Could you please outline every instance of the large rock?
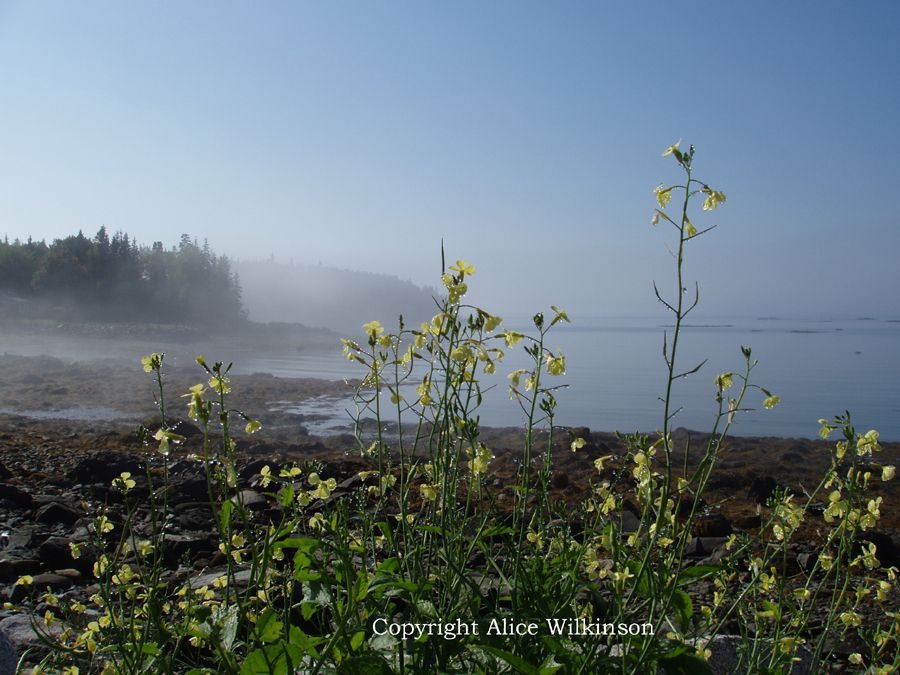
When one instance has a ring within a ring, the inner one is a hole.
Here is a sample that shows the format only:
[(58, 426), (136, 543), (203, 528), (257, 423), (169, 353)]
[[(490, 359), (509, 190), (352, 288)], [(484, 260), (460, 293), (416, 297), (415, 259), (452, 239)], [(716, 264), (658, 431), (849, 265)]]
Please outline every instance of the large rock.
[(20, 508), (26, 508), (31, 506), (33, 500), (31, 495), (27, 492), (21, 489), (16, 486), (4, 483), (0, 483), (0, 499), (8, 500)]
[[(32, 624), (32, 617), (26, 614), (16, 614), (0, 621), (0, 633), (4, 633), (10, 642), (20, 654), (30, 649), (29, 657), (32, 661), (39, 660), (50, 653), (50, 649), (44, 643)], [(40, 617), (33, 617), (39, 631), (59, 637), (63, 631), (61, 623), (55, 622), (49, 628)], [(15, 672), (13, 664), (13, 669), (8, 671), (0, 669), (0, 674), (5, 675)], [(0, 660), (0, 664), (6, 665), (6, 661)]]
[(726, 537), (733, 533), (731, 522), (722, 513), (717, 513), (711, 516), (702, 517), (694, 521), (691, 525), (691, 534), (696, 537)]
[(80, 514), (74, 509), (66, 505), (55, 502), (49, 502), (40, 507), (35, 514), (35, 521), (47, 525), (62, 524), (67, 526), (71, 526), (80, 521)]
[(18, 661), (18, 656), (17, 651), (12, 641), (4, 631), (0, 630), (0, 675), (14, 675)]
[(117, 452), (98, 452), (89, 457), (83, 459), (69, 472), (68, 477), (76, 482), (84, 484), (109, 483), (124, 472), (136, 475), (144, 472), (144, 466), (140, 456)]
[(30, 584), (24, 584), (18, 583), (13, 587), (13, 591), (11, 599), (13, 603), (19, 603), (31, 595), (38, 596), (44, 592), (49, 591), (54, 592), (68, 590), (72, 585), (72, 580), (68, 577), (51, 573), (43, 573), (33, 577)]

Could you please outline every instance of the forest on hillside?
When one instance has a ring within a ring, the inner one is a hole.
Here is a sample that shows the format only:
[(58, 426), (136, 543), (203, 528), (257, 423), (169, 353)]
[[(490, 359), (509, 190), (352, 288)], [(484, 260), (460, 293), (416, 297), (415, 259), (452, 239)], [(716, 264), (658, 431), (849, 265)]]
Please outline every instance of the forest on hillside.
[(185, 233), (177, 245), (167, 250), (161, 241), (144, 247), (119, 230), (110, 238), (104, 225), (92, 239), (82, 233), (53, 241), (0, 241), (0, 314), (22, 318), (50, 318), (69, 321), (120, 321), (163, 324), (218, 325), (246, 316), (242, 307), (240, 282), (227, 257), (215, 255), (205, 241), (202, 245)]
[(103, 226), (92, 239), (80, 232), (47, 244), (45, 240), (0, 240), (0, 319), (50, 319), (62, 322), (121, 322), (151, 324), (174, 324), (219, 329), (259, 331), (260, 327), (247, 322), (291, 324), (353, 332), (375, 318), (389, 324), (402, 312), (408, 325), (416, 325), (434, 315), (436, 288), (418, 286), (390, 275), (300, 264), (278, 264), (273, 261), (239, 262), (215, 254), (206, 243), (184, 234), (177, 245), (167, 249), (161, 241), (146, 247), (119, 230), (111, 236)]

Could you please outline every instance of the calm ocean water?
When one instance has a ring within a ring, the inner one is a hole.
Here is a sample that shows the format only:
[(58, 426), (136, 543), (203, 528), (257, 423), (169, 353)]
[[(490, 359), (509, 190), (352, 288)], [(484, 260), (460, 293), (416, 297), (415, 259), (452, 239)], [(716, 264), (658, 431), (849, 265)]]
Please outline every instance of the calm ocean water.
[[(851, 411), (857, 431), (878, 430), (883, 441), (900, 441), (900, 321), (873, 320), (715, 319), (715, 325), (690, 326), (684, 330), (679, 347), (680, 371), (690, 370), (704, 359), (709, 359), (699, 372), (675, 382), (674, 401), (684, 409), (674, 419), (675, 426), (702, 431), (711, 431), (716, 412), (714, 377), (724, 372), (743, 373), (741, 346), (750, 347), (759, 363), (751, 374), (751, 381), (779, 396), (781, 401), (773, 410), (764, 410), (762, 391), (750, 389), (743, 404), (756, 410), (737, 415), (733, 435), (817, 438), (820, 419)], [(546, 383), (569, 385), (558, 393), (558, 425), (584, 425), (598, 431), (652, 431), (661, 426), (663, 406), (658, 399), (665, 392), (665, 366), (662, 355), (664, 323), (658, 319), (603, 319), (588, 324), (555, 326), (546, 345), (555, 351), (559, 347), (566, 357), (567, 374), (556, 378), (547, 377)], [(281, 377), (312, 377), (332, 380), (363, 375), (362, 365), (347, 361), (336, 347), (334, 355), (312, 355), (295, 352), (276, 354), (245, 354), (234, 360), (239, 372), (268, 372)], [(490, 426), (521, 425), (524, 414), (507, 395), (507, 373), (528, 363), (519, 346), (499, 365), (496, 377), (484, 376), (483, 385), (497, 384), (486, 396), (481, 412), (482, 422)], [(335, 402), (329, 409), (343, 422), (346, 402)], [(511, 322), (509, 328), (526, 329)]]

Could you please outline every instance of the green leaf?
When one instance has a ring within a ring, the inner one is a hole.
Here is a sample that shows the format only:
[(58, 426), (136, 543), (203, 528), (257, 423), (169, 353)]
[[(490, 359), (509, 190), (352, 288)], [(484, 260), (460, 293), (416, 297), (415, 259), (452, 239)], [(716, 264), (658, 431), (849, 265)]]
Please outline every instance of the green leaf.
[(781, 616), (781, 608), (768, 600), (764, 600), (762, 603), (764, 608), (768, 611), (773, 612), (774, 617), (776, 621), (780, 620)]
[(294, 496), (294, 489), (292, 484), (288, 483), (285, 487), (282, 494), (281, 499), (282, 504), (283, 508), (287, 509), (291, 504), (293, 500)]
[(537, 668), (518, 656), (509, 652), (493, 647), (486, 645), (479, 645), (479, 648), (495, 656), (525, 675), (541, 675), (541, 671)]
[(492, 526), (484, 531), (481, 536), (481, 539), (484, 539), (507, 534), (515, 534), (518, 530), (507, 526)]
[(230, 501), (225, 501), (221, 506), (221, 519), (224, 524), (230, 521), (233, 511), (234, 507), (234, 503)]
[(678, 574), (679, 582), (683, 579), (689, 579), (694, 580), (714, 574), (725, 568), (720, 565), (697, 565), (681, 570)]
[(377, 566), (377, 571), (386, 574), (395, 574), (401, 567), (400, 560), (396, 557), (392, 557), (386, 559)]
[(307, 538), (289, 538), (276, 542), (274, 545), (275, 548), (295, 548), (310, 554), (319, 548), (320, 543), (318, 540)]
[(695, 654), (686, 653), (682, 653), (674, 657), (661, 659), (657, 662), (660, 668), (668, 675), (714, 675), (712, 668), (708, 661), (701, 658)]
[(325, 642), (327, 638), (321, 637), (313, 638), (307, 635), (303, 630), (296, 626), (290, 625), (290, 644), (299, 648), (305, 653), (309, 654), (315, 659), (319, 658), (315, 646)]
[(259, 618), (254, 628), (253, 633), (254, 638), (260, 642), (266, 643), (270, 643), (279, 639), (283, 633), (283, 623), (278, 618), (278, 614), (272, 608), (267, 608)]
[(389, 576), (380, 576), (368, 582), (368, 588), (371, 590), (383, 586), (395, 587), (404, 590), (412, 592), (420, 590), (420, 585), (423, 590), (429, 589), (434, 585), (429, 582), (421, 582), (417, 584), (411, 581)]
[(313, 580), (303, 584), (303, 600), (304, 604), (311, 603), (316, 605), (330, 607), (332, 604), (332, 599), (327, 585), (319, 580)]
[(282, 644), (271, 645), (251, 653), (244, 662), (240, 671), (240, 675), (287, 675), (290, 668), (294, 673), (303, 663), (305, 655), (304, 650), (292, 644)]
[(357, 651), (365, 641), (365, 631), (357, 631), (351, 639), (350, 643), (351, 651)]
[(386, 631), (382, 634), (374, 634), (369, 641), (369, 646), (372, 650), (379, 651), (391, 651), (401, 641), (397, 636), (393, 636), (388, 632)]
[(418, 525), (414, 528), (421, 531), (436, 533), (436, 534), (440, 534), (444, 531), (442, 529), (436, 526), (430, 525)]
[(693, 604), (689, 595), (685, 592), (676, 588), (673, 592), (671, 601), (673, 606), (678, 610), (681, 622), (681, 626), (683, 631), (687, 632), (690, 625), (690, 620), (693, 613)]
[(231, 650), (234, 644), (237, 633), (239, 614), (239, 605), (233, 605), (230, 607), (217, 609), (213, 616), (215, 622), (219, 627), (219, 638), (222, 648), (227, 651)]
[(368, 654), (347, 659), (340, 664), (337, 669), (338, 675), (393, 675), (392, 671), (384, 660), (376, 655)]
[[(638, 579), (635, 587), (638, 593), (645, 598), (649, 598), (652, 594), (650, 580), (649, 570), (645, 567), (643, 572)], [(632, 560), (625, 563), (631, 573), (636, 577), (637, 577), (641, 567), (641, 563), (636, 560)]]
[(417, 610), (423, 615), (432, 620), (440, 620), (440, 615), (432, 602), (427, 600), (421, 600), (416, 603)]

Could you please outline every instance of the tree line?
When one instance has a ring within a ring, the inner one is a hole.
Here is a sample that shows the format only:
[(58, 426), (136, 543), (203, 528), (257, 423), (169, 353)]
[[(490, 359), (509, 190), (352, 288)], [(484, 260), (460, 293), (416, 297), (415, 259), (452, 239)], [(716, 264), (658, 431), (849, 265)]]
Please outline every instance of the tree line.
[(9, 242), (8, 237), (0, 243), (0, 293), (27, 303), (29, 315), (57, 316), (63, 310), (71, 316), (73, 308), (81, 320), (197, 325), (213, 323), (218, 324), (244, 318), (239, 279), (226, 256), (216, 256), (205, 240), (202, 246), (185, 233), (177, 245), (167, 250), (160, 241), (149, 247), (139, 245), (125, 233), (118, 231), (110, 238), (104, 225), (93, 238), (85, 237), (83, 233), (55, 240), (49, 246), (45, 241)]

